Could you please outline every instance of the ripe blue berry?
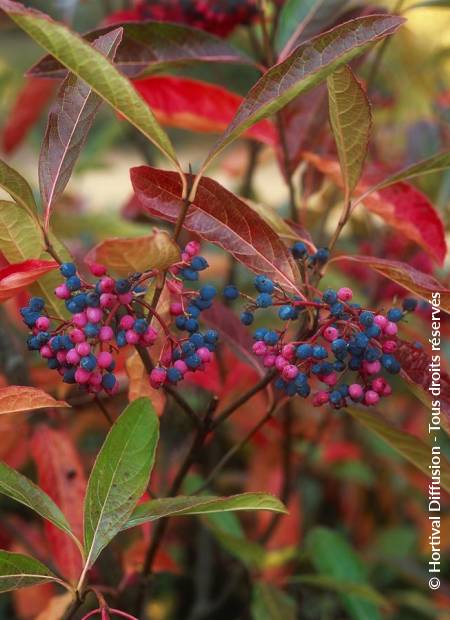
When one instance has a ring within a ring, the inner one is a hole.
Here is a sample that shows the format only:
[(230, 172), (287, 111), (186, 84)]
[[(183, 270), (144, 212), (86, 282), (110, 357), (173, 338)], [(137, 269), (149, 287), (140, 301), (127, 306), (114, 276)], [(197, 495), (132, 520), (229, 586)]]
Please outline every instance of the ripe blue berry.
[(196, 354), (192, 354), (185, 359), (185, 362), (189, 369), (194, 370), (198, 368), (201, 364), (201, 360), (199, 356)]
[(264, 342), (269, 345), (275, 345), (279, 340), (279, 335), (275, 332), (271, 330), (268, 330), (265, 335), (264, 338)]
[(307, 254), (307, 248), (304, 242), (299, 241), (294, 244), (291, 249), (292, 255), (293, 253), (294, 258), (299, 259), (304, 258)]
[(272, 297), (270, 294), (266, 293), (262, 293), (256, 297), (256, 305), (261, 308), (266, 308), (271, 306), (273, 302)]
[(388, 311), (387, 316), (388, 320), (392, 322), (397, 322), (401, 320), (403, 316), (403, 314), (402, 310), (397, 308), (393, 308)]
[(213, 299), (217, 294), (217, 290), (215, 286), (209, 284), (202, 287), (199, 292), (202, 300), (209, 301)]
[(309, 358), (312, 357), (313, 353), (313, 349), (312, 345), (308, 344), (302, 344), (297, 347), (296, 351), (296, 355), (299, 359), (304, 360)]
[(199, 279), (199, 277), (198, 272), (193, 269), (189, 268), (184, 268), (180, 270), (180, 276), (185, 280), (191, 281), (195, 281)]
[(74, 264), (69, 262), (68, 262), (61, 264), (60, 269), (61, 274), (66, 278), (70, 278), (76, 274), (76, 268)]
[(197, 320), (192, 318), (190, 318), (186, 320), (185, 329), (191, 333), (196, 332), (197, 332), (199, 328), (199, 324)]
[(146, 319), (142, 318), (140, 318), (135, 321), (133, 325), (133, 330), (139, 334), (144, 334), (148, 326)]
[(192, 304), (187, 307), (187, 311), (188, 315), (192, 318), (197, 318), (199, 317), (201, 313), (201, 309), (200, 308)]
[(183, 377), (182, 373), (176, 368), (171, 367), (167, 371), (167, 379), (172, 383), (176, 383), (180, 381)]
[(218, 341), (219, 335), (217, 331), (212, 329), (207, 331), (204, 335), (204, 339), (207, 343), (211, 344), (215, 344)]
[(402, 306), (404, 310), (408, 312), (412, 312), (417, 308), (418, 302), (416, 299), (412, 298), (407, 298), (403, 300)]
[(111, 373), (108, 373), (103, 375), (102, 380), (102, 386), (107, 390), (111, 390), (113, 389), (115, 385), (117, 380), (115, 376)]
[(263, 275), (259, 275), (255, 277), (254, 284), (255, 288), (261, 293), (266, 293), (271, 294), (274, 289), (274, 285), (271, 279)]
[(115, 289), (118, 294), (124, 294), (130, 291), (131, 287), (131, 282), (127, 279), (118, 279), (115, 284)]
[(225, 299), (230, 300), (234, 300), (238, 298), (239, 296), (239, 291), (236, 286), (232, 285), (229, 285), (224, 288), (223, 293)]
[(286, 305), (285, 306), (281, 306), (278, 312), (278, 315), (280, 319), (284, 321), (289, 320), (295, 316), (294, 308), (292, 306)]
[(198, 333), (194, 333), (190, 336), (189, 341), (194, 345), (196, 349), (202, 347), (204, 344), (205, 339), (201, 333), (197, 332)]
[(43, 310), (45, 305), (44, 299), (40, 297), (32, 297), (29, 302), (29, 308), (33, 311), (35, 312), (39, 312)]
[(329, 250), (326, 248), (319, 248), (316, 252), (312, 257), (312, 262), (321, 265), (325, 264), (328, 261), (329, 257)]
[(372, 326), (374, 319), (374, 315), (372, 312), (368, 311), (363, 311), (360, 315), (359, 320), (360, 322), (363, 326), (368, 327)]
[(83, 369), (89, 371), (89, 372), (94, 370), (97, 364), (96, 357), (92, 354), (88, 354), (90, 355), (81, 358), (80, 365)]
[(328, 289), (324, 292), (323, 297), (323, 301), (328, 304), (331, 305), (336, 303), (338, 298), (337, 295), (336, 291), (332, 289)]
[(243, 311), (240, 316), (240, 319), (243, 324), (248, 326), (252, 324), (254, 319), (254, 315), (251, 312), (247, 311)]
[(191, 267), (196, 271), (201, 271), (209, 267), (208, 263), (204, 257), (200, 256), (194, 256), (191, 261)]
[(81, 281), (79, 277), (75, 275), (71, 276), (67, 279), (66, 284), (67, 288), (71, 291), (75, 291), (80, 289), (81, 285)]
[(314, 359), (324, 359), (329, 356), (328, 355), (327, 351), (324, 346), (317, 345), (313, 347), (313, 351), (312, 351)]
[(181, 330), (185, 330), (186, 329), (186, 325), (187, 319), (185, 316), (178, 316), (175, 321), (176, 327)]

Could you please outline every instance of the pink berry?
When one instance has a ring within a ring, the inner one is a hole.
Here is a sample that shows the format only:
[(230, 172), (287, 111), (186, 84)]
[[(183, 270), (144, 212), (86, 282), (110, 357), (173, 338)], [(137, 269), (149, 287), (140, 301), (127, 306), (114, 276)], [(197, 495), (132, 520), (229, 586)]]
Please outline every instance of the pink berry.
[(73, 365), (77, 365), (78, 364), (80, 360), (80, 356), (74, 347), (67, 352), (66, 360), (69, 364)]
[(188, 368), (186, 364), (183, 360), (176, 360), (173, 365), (174, 367), (175, 368), (180, 371), (183, 375), (188, 371)]
[(292, 380), (296, 378), (298, 374), (298, 368), (294, 365), (288, 364), (290, 365), (285, 366), (282, 371), (282, 378), (287, 381)]
[(170, 314), (173, 316), (178, 316), (182, 314), (183, 314), (183, 307), (181, 303), (177, 302), (173, 302), (170, 306)]
[(333, 372), (328, 375), (320, 377), (320, 380), (327, 385), (332, 386), (334, 386), (337, 382), (338, 378), (337, 373)]
[(71, 295), (70, 291), (68, 288), (65, 283), (56, 287), (55, 292), (56, 297), (60, 299), (69, 299)]
[(114, 295), (110, 293), (102, 293), (100, 296), (100, 304), (102, 308), (109, 308), (113, 307), (116, 302), (117, 298), (116, 295)]
[(72, 322), (77, 328), (81, 328), (85, 327), (88, 321), (87, 322), (87, 317), (85, 312), (81, 312), (83, 313), (78, 313), (74, 314), (72, 318)]
[(389, 336), (395, 336), (398, 332), (398, 328), (395, 322), (388, 322), (384, 329), (384, 333)]
[(101, 293), (111, 293), (114, 291), (115, 287), (115, 282), (111, 277), (107, 276), (104, 276), (100, 281), (99, 286)]
[(81, 343), (85, 341), (85, 336), (83, 332), (79, 329), (73, 329), (69, 334), (69, 336), (71, 340), (74, 344)]
[(264, 357), (263, 362), (264, 367), (269, 368), (274, 366), (276, 360), (276, 356), (273, 354), (269, 354)]
[(396, 351), (397, 349), (397, 344), (394, 340), (388, 340), (383, 343), (382, 348), (384, 353), (392, 353)]
[(101, 342), (106, 342), (112, 340), (114, 336), (114, 333), (111, 327), (107, 325), (105, 325), (100, 329), (99, 338)]
[(377, 404), (379, 402), (380, 398), (379, 394), (372, 390), (368, 390), (365, 394), (364, 398), (364, 402), (369, 406)]
[(277, 370), (282, 371), (284, 367), (288, 365), (288, 361), (282, 356), (281, 355), (277, 355), (275, 361), (275, 366)]
[(202, 347), (197, 350), (197, 354), (202, 362), (206, 363), (210, 361), (211, 359), (211, 352), (206, 347)]
[(53, 353), (51, 349), (48, 345), (43, 345), (40, 349), (40, 355), (45, 359), (50, 359), (54, 357)]
[(133, 345), (138, 343), (140, 339), (140, 335), (132, 329), (128, 329), (125, 334), (125, 337), (128, 344), (132, 344)]
[(97, 323), (101, 321), (103, 317), (103, 313), (101, 309), (96, 307), (88, 307), (86, 311), (86, 315), (90, 323)]
[(292, 344), (288, 344), (282, 347), (282, 355), (286, 360), (291, 361), (296, 358), (295, 357), (296, 347)]
[(95, 373), (92, 373), (89, 379), (89, 384), (92, 386), (100, 386), (102, 381), (102, 377), (101, 373), (97, 372), (93, 372)]
[(364, 370), (370, 375), (376, 374), (380, 372), (381, 368), (381, 363), (377, 360), (373, 362), (367, 362), (365, 361), (363, 365)]
[(361, 385), (356, 383), (349, 386), (349, 394), (352, 399), (352, 400), (357, 402), (361, 400), (363, 396), (363, 389)]
[(118, 296), (119, 302), (124, 305), (126, 305), (130, 304), (133, 298), (133, 296), (132, 292), (127, 292), (129, 293), (122, 294)]
[(99, 277), (105, 275), (106, 271), (106, 267), (103, 265), (99, 263), (92, 263), (89, 268), (93, 276)]
[(319, 391), (314, 395), (312, 403), (313, 403), (313, 406), (321, 406), (325, 404), (329, 401), (329, 396), (328, 392), (323, 391)]
[(392, 393), (392, 389), (390, 385), (386, 382), (386, 384), (383, 390), (382, 395), (386, 397), (386, 396), (390, 396)]
[(80, 384), (85, 384), (89, 381), (91, 374), (90, 372), (82, 368), (78, 368), (75, 373), (75, 381)]
[(190, 255), (186, 252), (182, 252), (181, 257), (182, 261), (187, 262), (189, 261), (190, 257)]
[(42, 316), (37, 319), (36, 324), (35, 323), (36, 327), (39, 331), (46, 331), (50, 325), (50, 321), (47, 316)]
[(98, 353), (97, 359), (97, 363), (99, 367), (105, 369), (109, 367), (113, 361), (113, 357), (112, 357), (111, 353), (105, 351)]
[(142, 339), (145, 344), (150, 345), (154, 343), (156, 341), (158, 334), (154, 328), (149, 326), (144, 334), (143, 333)]
[(91, 350), (91, 346), (89, 343), (85, 342), (80, 342), (82, 343), (77, 344), (75, 348), (77, 353), (82, 357), (89, 355), (89, 354)]
[(384, 390), (387, 383), (385, 379), (382, 377), (376, 377), (372, 382), (371, 386), (373, 391), (377, 392), (378, 394), (382, 394)]
[(166, 372), (164, 369), (160, 368), (154, 368), (151, 372), (149, 378), (150, 384), (153, 388), (157, 389), (163, 385), (166, 379)]
[(323, 335), (325, 339), (329, 342), (332, 342), (338, 338), (339, 334), (338, 330), (335, 328), (331, 326), (329, 326), (324, 330)]
[(381, 328), (381, 329), (385, 329), (384, 328), (388, 322), (387, 318), (385, 316), (381, 315), (376, 315), (374, 318), (374, 324)]
[(67, 352), (63, 350), (61, 350), (56, 353), (56, 358), (60, 364), (64, 364), (66, 362)]
[(255, 342), (252, 347), (252, 350), (254, 354), (258, 356), (262, 356), (266, 354), (267, 352), (267, 346), (264, 341), (259, 341)]
[(128, 314), (123, 316), (120, 320), (119, 326), (123, 329), (125, 330), (129, 330), (133, 327), (134, 323), (134, 317)]
[(351, 289), (347, 287), (341, 287), (337, 292), (338, 299), (345, 302), (351, 300), (353, 296), (353, 293)]
[(185, 246), (184, 250), (188, 255), (192, 257), (196, 255), (200, 250), (200, 243), (197, 241), (192, 240)]

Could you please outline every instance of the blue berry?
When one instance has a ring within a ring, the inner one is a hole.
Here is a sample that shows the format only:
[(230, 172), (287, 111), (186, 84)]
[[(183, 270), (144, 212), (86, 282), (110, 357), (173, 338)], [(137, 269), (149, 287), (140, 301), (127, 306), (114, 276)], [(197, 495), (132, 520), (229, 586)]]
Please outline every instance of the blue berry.
[(308, 383), (303, 383), (299, 385), (297, 385), (297, 394), (302, 397), (306, 398), (310, 395), (311, 389)]
[(255, 277), (254, 284), (255, 288), (261, 293), (266, 293), (271, 294), (274, 289), (274, 285), (271, 279), (263, 275), (259, 275)]
[(193, 302), (197, 308), (201, 311), (208, 309), (212, 306), (212, 300), (208, 299), (196, 298)]
[(97, 364), (96, 357), (92, 354), (87, 355), (89, 356), (82, 357), (80, 361), (80, 365), (83, 369), (88, 371), (90, 372), (94, 370)]
[(240, 316), (240, 319), (243, 324), (248, 326), (252, 324), (254, 319), (254, 315), (251, 312), (247, 311), (243, 311)]
[(372, 326), (374, 319), (374, 315), (372, 312), (368, 311), (363, 311), (360, 315), (359, 320), (360, 322), (363, 326), (368, 327)]
[(348, 366), (350, 370), (359, 370), (361, 367), (362, 363), (362, 359), (359, 357), (352, 357), (349, 362)]
[(331, 347), (332, 351), (336, 354), (346, 352), (347, 350), (347, 344), (345, 340), (341, 338), (338, 338), (332, 342)]
[(381, 355), (381, 351), (380, 350), (375, 348), (376, 347), (368, 347), (365, 352), (364, 358), (369, 362), (373, 362), (380, 359)]
[(294, 382), (288, 382), (285, 388), (285, 392), (287, 396), (292, 397), (296, 395), (297, 393), (297, 387)]
[(393, 308), (388, 311), (387, 316), (388, 320), (392, 322), (397, 322), (401, 320), (403, 316), (403, 314), (402, 310), (397, 308)]
[(329, 257), (329, 250), (326, 248), (319, 248), (316, 252), (312, 257), (312, 262), (321, 265), (325, 264), (328, 261)]
[(181, 380), (183, 376), (181, 372), (176, 368), (171, 367), (167, 371), (167, 377), (168, 381), (172, 383), (176, 383)]
[(136, 319), (133, 325), (133, 329), (136, 333), (140, 334), (144, 334), (147, 329), (148, 325), (147, 320), (143, 318), (138, 318), (140, 319)]
[(65, 383), (72, 384), (76, 383), (75, 376), (76, 369), (74, 368), (69, 368), (64, 371), (63, 378), (63, 382)]
[(358, 333), (354, 338), (354, 343), (355, 341), (356, 346), (364, 351), (367, 347), (369, 343), (369, 339), (366, 335), (362, 333)]
[(194, 354), (196, 351), (196, 347), (193, 342), (188, 341), (183, 343), (181, 348), (183, 356), (188, 356)]
[(208, 263), (204, 257), (200, 256), (196, 256), (192, 258), (191, 263), (191, 267), (196, 271), (201, 271), (209, 267)]
[(190, 304), (187, 308), (187, 312), (191, 318), (197, 318), (199, 317), (201, 313), (201, 309), (194, 305)]
[(27, 346), (29, 350), (39, 350), (41, 345), (38, 338), (35, 336), (31, 337), (30, 336), (27, 340)]
[(294, 318), (296, 313), (294, 308), (290, 305), (280, 306), (278, 313), (279, 318), (284, 321)]
[(403, 301), (402, 306), (404, 310), (408, 312), (412, 312), (417, 308), (418, 302), (416, 299), (412, 298), (405, 298)]
[(280, 377), (279, 377), (275, 380), (274, 385), (275, 389), (282, 390), (284, 390), (286, 386), (286, 382)]
[(88, 307), (99, 307), (100, 303), (100, 298), (99, 294), (94, 292), (91, 292), (86, 295), (86, 302)]
[(266, 293), (262, 293), (256, 297), (256, 305), (261, 308), (266, 308), (271, 306), (273, 302), (272, 297), (270, 294)]
[(296, 355), (298, 359), (304, 360), (309, 358), (312, 357), (313, 353), (313, 349), (312, 345), (308, 344), (302, 344), (297, 347), (296, 351)]
[(214, 344), (218, 341), (219, 337), (219, 335), (217, 331), (212, 329), (210, 330), (209, 330), (204, 334), (204, 338), (206, 342), (210, 344)]
[(76, 274), (76, 268), (74, 264), (69, 262), (68, 262), (61, 264), (60, 269), (61, 274), (66, 278), (70, 278)]
[(316, 359), (324, 359), (329, 356), (328, 355), (327, 351), (324, 346), (319, 345), (317, 345), (313, 347), (313, 357)]
[(275, 345), (279, 340), (279, 336), (276, 332), (269, 330), (265, 334), (264, 338), (264, 342), (269, 345)]
[(196, 354), (191, 354), (193, 355), (188, 356), (185, 360), (186, 365), (192, 370), (194, 370), (201, 366), (201, 361), (200, 357)]
[(126, 334), (124, 330), (120, 330), (116, 335), (116, 341), (119, 348), (122, 348), (126, 346), (127, 345)]
[(229, 285), (224, 288), (223, 293), (225, 299), (230, 300), (234, 300), (238, 298), (240, 293), (236, 286), (232, 285)]
[(32, 297), (29, 302), (29, 308), (33, 311), (35, 312), (39, 312), (43, 310), (45, 305), (44, 299), (40, 297)]
[(131, 283), (128, 279), (122, 278), (124, 279), (118, 279), (115, 284), (115, 289), (118, 294), (124, 294), (130, 291), (131, 287)]
[(343, 397), (345, 397), (348, 395), (349, 391), (349, 386), (346, 384), (339, 384), (341, 385), (337, 386), (337, 390), (340, 392)]
[(73, 346), (73, 344), (68, 334), (61, 336), (60, 347), (61, 349), (70, 350)]
[(337, 318), (342, 317), (343, 314), (345, 309), (343, 304), (340, 302), (336, 302), (330, 306), (330, 310), (331, 314)]
[(334, 390), (330, 393), (329, 398), (330, 402), (335, 405), (339, 405), (340, 404), (342, 399), (342, 395), (340, 391), (338, 390)]
[(34, 327), (35, 324), (40, 315), (38, 312), (36, 312), (28, 311), (23, 317), (25, 323), (29, 328)]
[(81, 285), (81, 281), (79, 277), (75, 275), (73, 275), (68, 278), (66, 282), (67, 288), (71, 291), (76, 291), (80, 289)]
[(188, 319), (184, 316), (177, 316), (175, 322), (177, 328), (181, 330), (185, 330), (186, 326), (186, 323)]
[(205, 341), (204, 337), (201, 333), (197, 332), (198, 333), (194, 333), (190, 336), (189, 340), (195, 347), (197, 349), (203, 346)]
[(307, 248), (304, 242), (299, 241), (294, 244), (291, 249), (292, 255), (293, 253), (294, 258), (299, 259), (305, 257), (307, 253)]
[(264, 340), (264, 338), (267, 332), (268, 332), (267, 328), (260, 328), (256, 329), (253, 335), (253, 338), (256, 340)]
[(326, 303), (331, 305), (336, 303), (338, 298), (337, 293), (332, 289), (327, 289), (323, 294), (323, 301)]
[(202, 287), (199, 292), (202, 300), (209, 301), (213, 299), (217, 294), (217, 290), (215, 286), (209, 284)]
[(374, 324), (364, 330), (365, 335), (369, 338), (377, 338), (381, 333), (381, 329), (378, 325)]
[(83, 330), (85, 335), (89, 338), (94, 338), (98, 336), (100, 332), (100, 326), (97, 324), (92, 323), (88, 323)]
[(52, 351), (58, 351), (62, 349), (63, 345), (61, 336), (57, 335), (50, 340), (49, 344)]
[(193, 269), (189, 268), (184, 268), (180, 270), (180, 276), (185, 280), (191, 281), (195, 281), (199, 279), (199, 277), (198, 272)]
[(47, 367), (52, 370), (56, 370), (56, 369), (60, 368), (60, 365), (56, 358), (52, 358), (47, 360)]
[(199, 328), (199, 324), (197, 320), (192, 318), (190, 318), (186, 320), (185, 329), (191, 333), (196, 332), (197, 332)]
[(115, 385), (117, 380), (113, 373), (107, 373), (103, 375), (102, 380), (102, 386), (107, 390), (111, 390), (113, 389)]
[(383, 367), (388, 372), (392, 374), (398, 374), (401, 368), (400, 364), (393, 355), (385, 354), (381, 356), (381, 363)]

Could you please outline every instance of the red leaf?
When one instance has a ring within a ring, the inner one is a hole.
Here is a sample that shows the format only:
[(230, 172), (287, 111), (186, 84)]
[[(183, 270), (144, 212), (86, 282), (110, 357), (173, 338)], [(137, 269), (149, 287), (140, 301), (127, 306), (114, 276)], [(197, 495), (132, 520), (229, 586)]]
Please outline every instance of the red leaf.
[(14, 104), (7, 117), (7, 121), (3, 129), (1, 138), (3, 151), (10, 153), (20, 145), (30, 129), (34, 126), (43, 112), (51, 98), (58, 84), (54, 80), (48, 79), (39, 79), (31, 77), (27, 77), (22, 88), (18, 94)]
[[(300, 295), (297, 285), (300, 279), (298, 269), (287, 248), (277, 235), (254, 210), (236, 196), (211, 179), (204, 176), (200, 182), (194, 202), (190, 207), (184, 223), (186, 229), (196, 233), (204, 239), (220, 246), (252, 271), (268, 275), (284, 286)], [(172, 222), (176, 221), (183, 204), (181, 197), (181, 182), (177, 173), (142, 166), (131, 169), (131, 179), (135, 192), (143, 207), (151, 214)]]
[(425, 300), (430, 301), (432, 293), (437, 292), (440, 294), (440, 308), (445, 312), (450, 313), (450, 289), (447, 289), (431, 275), (425, 274), (415, 269), (406, 263), (367, 256), (337, 256), (329, 262), (344, 260), (353, 261), (364, 264), (384, 276), (400, 285)]
[(0, 302), (9, 299), (34, 282), (46, 273), (54, 269), (58, 268), (58, 263), (52, 261), (29, 259), (19, 263), (11, 264), (0, 271)]
[[(38, 480), (39, 485), (60, 507), (70, 524), (75, 535), (81, 540), (83, 535), (83, 503), (86, 487), (84, 471), (75, 447), (69, 436), (64, 432), (42, 425), (35, 432), (31, 441), (31, 452), (37, 466)], [(65, 534), (50, 523), (45, 522), (45, 531), (51, 550), (53, 559), (64, 576), (73, 581), (79, 578), (82, 568), (82, 561), (80, 553), (73, 541)]]
[[(157, 76), (133, 81), (135, 87), (145, 101), (149, 104), (160, 123), (170, 126), (202, 132), (212, 132), (219, 133), (223, 132), (233, 118), (243, 99), (238, 95), (227, 90), (223, 87), (192, 79), (167, 76), (161, 77)], [(277, 133), (271, 122), (264, 119), (252, 127), (243, 135), (273, 146), (277, 144)]]
[[(405, 182), (399, 182), (371, 194), (364, 199), (364, 204), (366, 208), (383, 218), (387, 223), (418, 244), (422, 247), (442, 265), (445, 258), (447, 249), (444, 226), (437, 212), (427, 197), (415, 187)], [(330, 177), (338, 186), (343, 187), (342, 178), (339, 164), (336, 160), (325, 158), (312, 153), (304, 153), (305, 159), (311, 163), (324, 174)], [(382, 179), (380, 172), (372, 172), (364, 174), (354, 193), (355, 196), (361, 196), (369, 189)]]

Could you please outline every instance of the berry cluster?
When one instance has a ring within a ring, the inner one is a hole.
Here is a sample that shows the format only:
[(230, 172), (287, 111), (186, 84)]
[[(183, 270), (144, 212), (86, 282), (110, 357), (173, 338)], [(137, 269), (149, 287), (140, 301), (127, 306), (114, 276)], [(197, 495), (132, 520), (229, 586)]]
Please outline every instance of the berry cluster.
[(184, 288), (183, 280), (196, 281), (200, 272), (208, 267), (206, 260), (198, 254), (199, 246), (198, 242), (189, 242), (184, 250), (181, 262), (171, 266), (165, 281), (171, 296), (170, 315), (174, 318), (177, 328), (188, 331), (189, 337), (178, 338), (171, 333), (168, 325), (145, 298), (149, 284), (159, 273), (155, 270), (132, 274), (126, 278), (113, 279), (102, 264), (92, 264), (89, 271), (98, 279), (93, 283), (82, 280), (73, 263), (63, 263), (59, 270), (66, 280), (55, 289), (55, 296), (64, 302), (72, 317), (65, 321), (49, 315), (41, 298), (33, 297), (21, 311), (24, 322), (32, 331), (27, 343), (30, 350), (38, 351), (42, 359), (46, 360), (49, 368), (57, 370), (66, 383), (80, 385), (93, 394), (103, 390), (113, 395), (119, 387), (114, 373), (115, 365), (114, 354), (127, 345), (152, 347), (161, 333), (164, 337), (158, 364), (151, 373), (149, 379), (152, 387), (160, 387), (166, 382), (177, 383), (187, 371), (201, 370), (210, 359), (218, 338), (217, 332), (211, 330), (203, 334), (199, 331), (198, 318), (202, 310), (209, 308), (216, 293), (215, 288), (207, 284), (198, 291)]
[[(240, 319), (245, 326), (253, 323), (256, 311), (262, 308), (276, 308), (279, 319), (286, 324), (278, 330), (261, 327), (254, 332), (253, 353), (260, 357), (265, 368), (276, 370), (275, 386), (290, 396), (299, 395), (305, 398), (311, 395), (314, 406), (329, 404), (338, 410), (350, 401), (364, 404), (368, 406), (376, 405), (380, 399), (391, 394), (391, 388), (385, 376), (398, 374), (402, 368), (395, 355), (398, 345), (398, 323), (407, 313), (415, 310), (417, 303), (415, 299), (405, 299), (402, 308), (392, 308), (385, 314), (371, 312), (352, 302), (353, 292), (347, 287), (336, 290), (328, 289), (311, 301), (295, 296), (290, 296), (265, 275), (258, 275), (253, 282), (258, 294), (255, 299), (247, 296), (249, 302)], [(230, 300), (240, 296), (238, 289), (232, 285), (224, 288), (224, 297)], [(294, 329), (296, 320), (302, 320), (301, 327), (296, 329), (297, 333), (293, 338)], [(307, 337), (301, 340), (296, 339), (306, 331)]]

